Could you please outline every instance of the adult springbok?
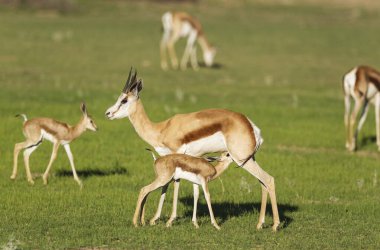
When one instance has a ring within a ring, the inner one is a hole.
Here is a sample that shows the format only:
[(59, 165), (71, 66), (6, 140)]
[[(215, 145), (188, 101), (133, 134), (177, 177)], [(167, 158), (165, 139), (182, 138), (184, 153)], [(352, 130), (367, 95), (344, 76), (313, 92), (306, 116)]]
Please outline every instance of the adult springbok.
[(82, 187), (82, 183), (77, 174), (75, 169), (73, 155), (72, 155), (69, 143), (78, 138), (81, 134), (87, 130), (96, 131), (97, 127), (92, 118), (88, 115), (86, 105), (82, 102), (81, 109), (83, 115), (80, 121), (75, 126), (71, 126), (65, 123), (49, 118), (36, 118), (28, 120), (25, 114), (19, 115), (17, 116), (22, 116), (24, 120), (23, 129), (23, 133), (26, 138), (25, 142), (16, 143), (14, 149), (14, 161), (13, 172), (10, 178), (15, 179), (17, 175), (17, 164), (19, 152), (24, 149), (24, 160), (28, 182), (34, 184), (29, 165), (29, 158), (33, 151), (37, 149), (44, 139), (45, 139), (53, 143), (53, 149), (49, 163), (45, 172), (43, 175), (43, 181), (45, 185), (48, 183), (48, 175), (53, 162), (56, 158), (58, 150), (60, 145), (63, 145), (68, 157), (72, 170), (75, 181)]
[(186, 69), (190, 57), (191, 59), (191, 65), (194, 70), (198, 70), (199, 67), (197, 59), (196, 46), (195, 42), (197, 41), (202, 49), (204, 61), (207, 67), (212, 66), (216, 51), (216, 50), (207, 40), (201, 25), (199, 21), (185, 12), (166, 12), (162, 17), (163, 33), (160, 45), (161, 62), (161, 66), (164, 70), (168, 69), (166, 54), (166, 50), (168, 50), (173, 69), (178, 69), (178, 62), (174, 46), (180, 37), (187, 37), (187, 43), (180, 65), (182, 70)]
[[(207, 153), (218, 152), (228, 152), (232, 158), (236, 163), (258, 179), (262, 185), (262, 199), (259, 220), (256, 228), (261, 229), (264, 222), (268, 191), (271, 200), (273, 215), (273, 230), (277, 230), (280, 223), (276, 199), (274, 178), (264, 171), (255, 160), (254, 156), (263, 140), (260, 135), (260, 131), (246, 116), (232, 111), (221, 109), (209, 109), (187, 114), (178, 114), (167, 120), (157, 123), (152, 122), (148, 117), (145, 111), (139, 95), (142, 89), (142, 80), (137, 78), (137, 72), (132, 73), (132, 68), (128, 79), (122, 91), (115, 104), (108, 109), (105, 114), (108, 119), (113, 120), (128, 117), (140, 137), (154, 148), (160, 156), (176, 153), (185, 153), (192, 156), (201, 156)], [(166, 188), (163, 188), (158, 208), (154, 219), (160, 218), (161, 210), (165, 198)], [(174, 183), (175, 193), (178, 192), (179, 182)]]
[[(351, 151), (355, 150), (357, 146), (357, 141), (358, 135), (366, 119), (369, 107), (369, 103), (371, 103), (375, 106), (376, 126), (376, 133), (378, 150), (380, 151), (380, 72), (368, 66), (358, 66), (348, 72), (343, 78), (343, 86), (345, 98), (345, 113), (344, 118), (346, 130), (346, 148)], [(355, 121), (361, 108), (362, 108), (358, 125), (354, 134)], [(350, 105), (351, 97), (352, 97), (355, 103), (353, 110), (351, 111)]]

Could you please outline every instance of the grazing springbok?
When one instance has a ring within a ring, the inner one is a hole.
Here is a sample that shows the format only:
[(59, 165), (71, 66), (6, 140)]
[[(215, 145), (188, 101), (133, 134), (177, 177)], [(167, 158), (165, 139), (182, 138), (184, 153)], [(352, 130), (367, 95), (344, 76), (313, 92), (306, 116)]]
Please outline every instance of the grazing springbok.
[[(166, 189), (170, 182), (174, 180), (185, 179), (193, 183), (194, 187), (194, 204), (197, 204), (199, 196), (199, 185), (201, 185), (203, 190), (208, 207), (212, 224), (216, 229), (220, 230), (220, 228), (215, 220), (211, 204), (210, 196), (208, 188), (208, 182), (216, 178), (227, 169), (232, 160), (226, 152), (221, 157), (218, 164), (214, 166), (205, 159), (182, 154), (170, 154), (156, 159), (152, 151), (154, 162), (154, 168), (156, 175), (156, 179), (150, 184), (142, 188), (139, 195), (135, 212), (133, 219), (133, 224), (138, 227), (138, 219), (141, 210), (141, 224), (145, 225), (144, 215), (145, 209), (145, 203), (149, 193), (159, 188)], [(199, 228), (196, 217), (197, 205), (195, 205), (193, 212), (192, 222), (196, 228)], [(177, 192), (173, 200), (173, 211), (177, 206)], [(171, 226), (172, 222), (175, 218), (171, 217), (166, 224), (167, 227)]]
[[(108, 119), (112, 120), (128, 117), (140, 137), (154, 148), (160, 156), (176, 153), (185, 153), (192, 156), (201, 156), (207, 153), (220, 152), (228, 152), (232, 158), (236, 163), (258, 179), (262, 185), (262, 201), (257, 229), (261, 229), (264, 222), (268, 191), (271, 200), (273, 215), (273, 225), (272, 229), (276, 230), (280, 223), (276, 199), (274, 178), (265, 172), (258, 164), (255, 160), (254, 156), (263, 141), (259, 128), (254, 125), (246, 116), (232, 111), (221, 109), (209, 109), (187, 114), (178, 114), (167, 120), (157, 123), (152, 122), (148, 117), (145, 111), (139, 95), (142, 89), (142, 79), (137, 80), (137, 74), (135, 71), (131, 77), (132, 68), (128, 79), (122, 91), (115, 104), (108, 109), (105, 114)], [(162, 207), (167, 189), (163, 188), (155, 219), (160, 217)], [(178, 192), (179, 183), (177, 180), (174, 184), (175, 192)], [(175, 218), (176, 210), (174, 215), (170, 216)]]
[(166, 55), (166, 51), (167, 49), (174, 69), (178, 69), (178, 62), (175, 51), (174, 45), (180, 37), (187, 37), (187, 44), (180, 65), (182, 70), (186, 69), (190, 57), (191, 60), (191, 65), (194, 70), (198, 70), (199, 67), (197, 59), (196, 46), (195, 42), (197, 41), (202, 49), (204, 61), (207, 67), (211, 67), (217, 50), (212, 46), (210, 44), (206, 38), (202, 29), (200, 22), (185, 12), (166, 12), (162, 17), (163, 33), (160, 45), (161, 62), (161, 66), (164, 70), (168, 69), (168, 65)]
[[(378, 150), (380, 151), (380, 72), (368, 66), (358, 66), (348, 72), (343, 78), (343, 86), (345, 98), (345, 114), (344, 118), (346, 130), (346, 148), (351, 151), (355, 150), (357, 146), (357, 141), (358, 135), (366, 119), (370, 103), (374, 104), (375, 108), (376, 124), (376, 133)], [(355, 122), (361, 107), (362, 109), (358, 125), (354, 135)], [(354, 100), (355, 104), (351, 113), (350, 102), (351, 96)]]
[(17, 173), (17, 161), (19, 152), (24, 149), (24, 160), (28, 182), (34, 184), (29, 165), (29, 158), (32, 153), (42, 142), (45, 139), (53, 143), (53, 148), (50, 160), (43, 176), (43, 181), (45, 185), (48, 183), (48, 175), (53, 162), (56, 158), (58, 149), (60, 145), (63, 145), (69, 159), (75, 181), (82, 187), (82, 183), (77, 174), (75, 169), (73, 156), (71, 152), (69, 143), (80, 136), (84, 132), (88, 129), (92, 131), (97, 131), (97, 126), (87, 112), (86, 105), (82, 102), (81, 109), (83, 115), (80, 121), (75, 126), (71, 126), (66, 123), (60, 122), (50, 118), (36, 118), (28, 120), (25, 114), (17, 115), (24, 117), (23, 133), (26, 138), (25, 142), (16, 143), (14, 149), (14, 161), (13, 172), (10, 178), (15, 180)]

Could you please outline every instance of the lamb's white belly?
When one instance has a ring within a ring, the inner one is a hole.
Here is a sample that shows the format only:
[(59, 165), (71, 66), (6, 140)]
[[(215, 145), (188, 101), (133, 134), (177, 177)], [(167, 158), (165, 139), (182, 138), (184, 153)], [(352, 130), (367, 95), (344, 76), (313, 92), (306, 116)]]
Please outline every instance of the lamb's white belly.
[(164, 147), (155, 147), (155, 151), (161, 156), (165, 156), (166, 155), (174, 153), (168, 148)]
[(194, 173), (182, 170), (181, 168), (177, 167), (174, 174), (173, 179), (177, 180), (180, 179), (184, 179), (196, 184), (201, 185), (201, 179)]
[(181, 37), (185, 37), (189, 35), (192, 29), (192, 25), (191, 27), (190, 23), (186, 22), (184, 22), (181, 27), (180, 34)]
[(42, 138), (47, 140), (51, 142), (55, 142), (56, 139), (49, 133), (42, 129), (41, 132)]
[(226, 144), (224, 136), (221, 132), (217, 132), (210, 136), (191, 142), (187, 144), (182, 145), (177, 152), (179, 153), (183, 153), (194, 156), (200, 156), (207, 153), (222, 152), (228, 151), (227, 150)]
[(378, 90), (375, 86), (374, 84), (369, 84), (367, 94), (367, 98), (369, 99), (373, 99), (371, 100), (373, 104), (373, 102), (375, 98), (374, 98), (379, 91)]

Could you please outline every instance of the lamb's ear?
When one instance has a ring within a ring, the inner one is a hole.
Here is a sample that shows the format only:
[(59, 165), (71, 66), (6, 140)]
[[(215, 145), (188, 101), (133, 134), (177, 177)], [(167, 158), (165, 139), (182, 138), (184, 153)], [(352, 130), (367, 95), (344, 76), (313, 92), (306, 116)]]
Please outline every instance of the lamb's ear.
[(134, 83), (131, 88), (131, 92), (137, 97), (139, 96), (139, 94), (143, 87), (143, 83), (142, 79), (140, 79)]
[(80, 108), (83, 114), (86, 115), (87, 115), (87, 110), (86, 105), (83, 101), (80, 106)]

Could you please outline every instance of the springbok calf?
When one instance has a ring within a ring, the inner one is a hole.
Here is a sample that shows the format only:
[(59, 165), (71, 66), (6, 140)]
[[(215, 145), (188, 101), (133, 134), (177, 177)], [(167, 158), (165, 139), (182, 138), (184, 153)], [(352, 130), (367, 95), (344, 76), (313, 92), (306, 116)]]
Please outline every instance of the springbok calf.
[[(380, 72), (368, 66), (358, 66), (348, 72), (343, 78), (343, 86), (345, 98), (345, 114), (344, 118), (346, 130), (346, 148), (351, 151), (355, 150), (357, 146), (357, 141), (358, 135), (366, 119), (370, 103), (374, 104), (375, 108), (376, 124), (376, 133), (378, 150), (380, 151)], [(362, 108), (359, 122), (354, 135), (353, 133), (357, 115), (361, 108)], [(351, 96), (354, 99), (355, 105), (351, 113), (350, 104)]]
[[(135, 71), (131, 77), (132, 69), (122, 92), (115, 104), (108, 109), (105, 114), (109, 120), (119, 119), (128, 117), (140, 137), (154, 148), (160, 156), (176, 153), (185, 153), (192, 156), (201, 156), (207, 153), (220, 152), (228, 152), (232, 158), (236, 163), (258, 179), (262, 185), (262, 201), (257, 229), (261, 229), (264, 222), (268, 191), (270, 196), (272, 207), (274, 223), (272, 229), (276, 230), (280, 223), (276, 199), (274, 178), (265, 172), (254, 159), (254, 155), (263, 141), (260, 134), (260, 130), (244, 115), (224, 109), (209, 109), (187, 114), (179, 114), (167, 120), (157, 123), (152, 122), (148, 117), (144, 110), (139, 94), (142, 89), (142, 79), (137, 80), (137, 74)], [(155, 218), (156, 219), (160, 217), (162, 206), (165, 198), (166, 190), (164, 187)], [(175, 192), (178, 192), (179, 183), (177, 180), (174, 185)], [(170, 217), (175, 217), (177, 210), (173, 210), (174, 215)]]
[(69, 143), (80, 136), (84, 132), (88, 129), (92, 131), (96, 131), (97, 127), (92, 118), (88, 115), (86, 107), (84, 103), (81, 103), (81, 109), (83, 116), (77, 125), (71, 126), (65, 123), (49, 118), (36, 118), (28, 120), (25, 114), (17, 115), (24, 117), (23, 133), (26, 138), (25, 142), (16, 143), (14, 149), (14, 161), (13, 172), (10, 178), (15, 180), (17, 173), (17, 165), (18, 155), (21, 150), (24, 149), (24, 160), (28, 182), (34, 184), (29, 165), (29, 158), (32, 153), (42, 142), (45, 139), (53, 143), (53, 149), (49, 163), (45, 172), (43, 175), (43, 181), (45, 185), (48, 183), (48, 175), (53, 162), (56, 158), (58, 149), (60, 145), (63, 145), (69, 159), (75, 181), (82, 187), (82, 183), (77, 174), (75, 169), (73, 156), (70, 149)]
[[(138, 219), (141, 210), (141, 225), (145, 224), (144, 216), (146, 199), (149, 193), (159, 188), (166, 189), (170, 182), (174, 180), (185, 179), (193, 183), (198, 188), (194, 188), (194, 203), (197, 204), (199, 196), (199, 185), (201, 185), (205, 196), (209, 211), (212, 225), (219, 230), (220, 228), (215, 220), (211, 204), (210, 196), (208, 188), (208, 182), (214, 179), (227, 169), (232, 160), (227, 153), (223, 154), (220, 159), (220, 161), (215, 167), (209, 163), (206, 159), (191, 156), (183, 154), (172, 154), (161, 157), (157, 159), (152, 152), (155, 161), (154, 164), (154, 168), (156, 175), (156, 179), (150, 184), (142, 188), (139, 195), (135, 212), (133, 219), (133, 224), (138, 227)], [(199, 228), (196, 217), (197, 205), (194, 206), (192, 222), (196, 228)], [(178, 193), (176, 193), (173, 202), (173, 211), (177, 206), (177, 199)], [(165, 226), (171, 226), (172, 222), (175, 218), (171, 217)]]
[(161, 66), (164, 70), (168, 69), (166, 54), (166, 50), (168, 50), (172, 65), (173, 68), (178, 69), (178, 62), (175, 51), (174, 45), (180, 37), (187, 37), (187, 44), (180, 65), (182, 70), (186, 69), (190, 56), (191, 58), (191, 65), (194, 70), (198, 70), (199, 66), (197, 61), (196, 44), (195, 43), (197, 40), (203, 52), (203, 56), (206, 66), (212, 66), (214, 58), (216, 53), (216, 49), (210, 45), (203, 32), (200, 22), (188, 14), (183, 12), (167, 12), (162, 16), (163, 34), (160, 45), (161, 62)]

